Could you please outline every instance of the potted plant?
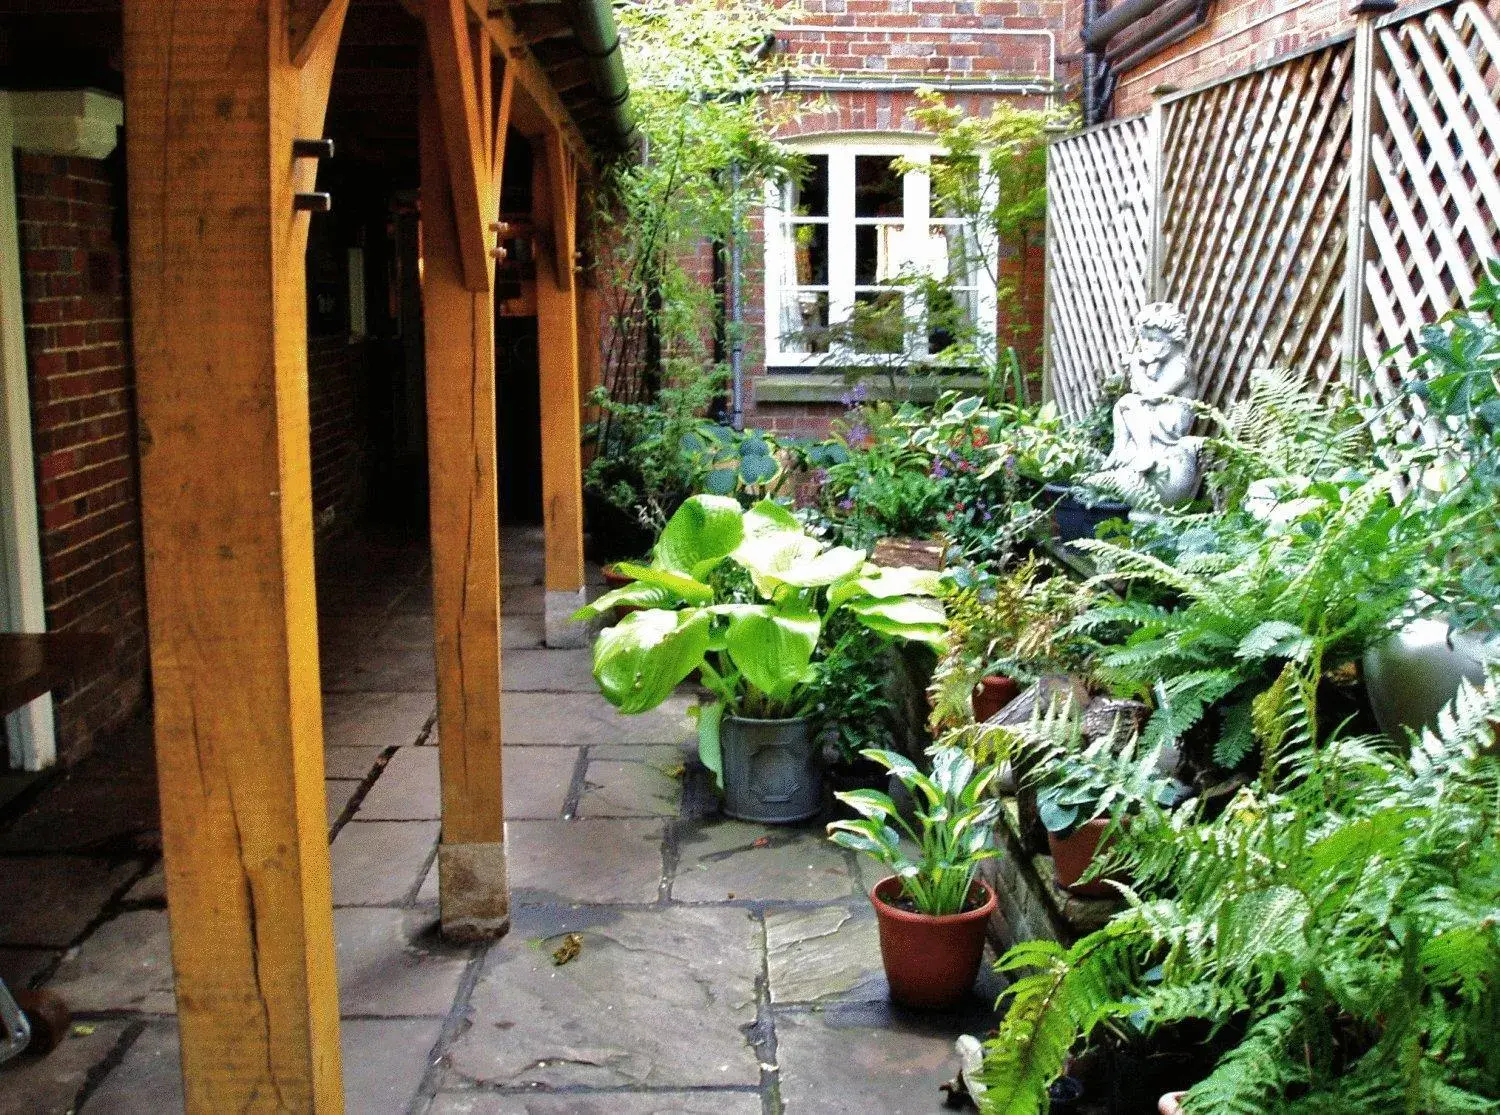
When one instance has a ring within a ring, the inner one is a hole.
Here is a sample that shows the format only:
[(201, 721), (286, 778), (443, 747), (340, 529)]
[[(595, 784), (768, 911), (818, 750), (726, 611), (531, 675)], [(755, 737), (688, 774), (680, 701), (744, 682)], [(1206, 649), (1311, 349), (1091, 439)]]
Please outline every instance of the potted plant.
[(641, 609), (600, 634), (593, 649), (593, 670), (603, 695), (626, 714), (656, 708), (694, 670), (716, 700), (699, 711), (700, 755), (722, 784), (729, 816), (768, 823), (784, 823), (811, 817), (822, 805), (814, 710), (818, 661), (830, 619), (845, 612), (879, 635), (941, 645), (946, 631), (941, 605), (933, 599), (934, 577), (921, 571), (872, 567), (860, 550), (827, 546), (811, 537), (785, 508), (766, 500), (745, 511), (734, 499), (706, 494), (690, 497), (666, 524), (648, 565), (620, 564), (636, 583), (605, 594), (575, 615), (582, 620), (621, 604)]
[[(869, 748), (864, 754), (889, 769), (914, 800), (914, 823), (908, 823), (889, 796), (876, 790), (851, 791), (837, 796), (861, 815), (858, 819), (837, 821), (827, 826), (831, 839), (840, 846), (871, 855), (892, 872), (873, 887), (870, 898), (878, 920), (882, 958), (892, 998), (903, 1005), (926, 1009), (951, 1008), (970, 994), (982, 955), (987, 921), (996, 904), (994, 892), (976, 876), (980, 862), (998, 855), (992, 840), (1000, 802), (988, 791), (997, 771), (994, 766), (979, 767), (961, 747), (944, 747), (934, 752), (931, 776), (923, 774), (911, 760), (893, 752)], [(912, 843), (912, 855), (903, 844), (903, 836)]]
[(1432, 539), (1411, 616), (1389, 640), (1369, 650), (1362, 662), (1372, 708), (1383, 731), (1394, 738), (1435, 724), (1437, 712), (1452, 699), (1464, 680), (1480, 684), (1490, 663), (1500, 660), (1500, 371), (1500, 332), (1493, 315), (1500, 306), (1500, 261), (1490, 261), (1464, 313), (1452, 315), (1444, 324), (1424, 327), (1410, 374), (1401, 377), (1429, 420), (1419, 443), (1403, 443), (1389, 437), (1384, 448), (1424, 480), (1411, 491), (1410, 500)]
[(949, 623), (948, 647), (935, 669), (929, 692), (932, 714), (929, 722), (935, 733), (970, 722), (982, 723), (997, 713), (1027, 685), (1048, 674), (1086, 674), (1093, 641), (1073, 632), (1071, 625), (1098, 595), (1092, 588), (1072, 580), (1043, 559), (1033, 556), (1009, 571), (998, 574), (971, 568), (954, 569), (944, 582), (943, 599)]

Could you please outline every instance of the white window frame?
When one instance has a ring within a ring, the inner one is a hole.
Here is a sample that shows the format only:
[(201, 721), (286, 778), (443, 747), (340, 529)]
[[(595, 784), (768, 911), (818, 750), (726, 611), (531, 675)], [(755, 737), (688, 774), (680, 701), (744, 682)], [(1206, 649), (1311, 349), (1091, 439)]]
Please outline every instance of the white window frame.
[[(844, 135), (804, 137), (786, 144), (800, 154), (828, 156), (828, 285), (830, 326), (849, 320), (855, 302), (854, 165), (859, 156), (886, 156), (924, 165), (941, 151), (929, 138), (904, 133), (885, 135)], [(779, 246), (786, 242), (780, 227), (785, 217), (781, 185), (767, 184), (764, 232), (765, 361), (768, 368), (838, 371), (843, 368), (888, 366), (893, 354), (857, 353), (838, 343), (826, 353), (793, 352), (782, 349), (781, 322), (782, 287), (779, 281), (784, 261), (779, 258)], [(896, 264), (901, 268), (913, 263), (912, 248), (931, 223), (945, 223), (931, 213), (931, 183), (927, 174), (915, 170), (904, 176), (902, 228)], [(990, 327), (980, 338), (985, 360), (992, 359), (996, 339), (998, 246), (983, 228), (976, 230), (980, 250), (992, 264), (978, 268), (976, 298), (978, 321)], [(916, 293), (908, 293), (906, 317), (912, 326), (906, 336), (906, 359), (912, 366), (929, 361), (927, 330), (922, 325), (924, 310)]]

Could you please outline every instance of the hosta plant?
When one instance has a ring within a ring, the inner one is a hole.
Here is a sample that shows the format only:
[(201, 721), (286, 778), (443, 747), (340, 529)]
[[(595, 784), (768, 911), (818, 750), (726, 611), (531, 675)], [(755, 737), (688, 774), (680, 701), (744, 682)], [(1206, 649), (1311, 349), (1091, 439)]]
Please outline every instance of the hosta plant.
[(717, 701), (699, 715), (704, 763), (720, 774), (717, 726), (723, 714), (777, 720), (808, 715), (817, 699), (817, 674), (829, 620), (846, 612), (876, 636), (917, 641), (941, 647), (946, 631), (942, 607), (934, 597), (936, 575), (919, 570), (873, 566), (862, 551), (820, 543), (782, 506), (765, 500), (746, 510), (727, 496), (697, 495), (686, 501), (663, 529), (649, 564), (618, 563), (616, 569), (635, 582), (603, 595), (574, 617), (585, 620), (621, 605), (639, 609), (599, 635), (593, 650), (593, 673), (604, 696), (624, 713), (639, 713), (656, 707), (695, 671)]
[(876, 790), (843, 791), (835, 795), (861, 815), (858, 819), (835, 821), (827, 827), (832, 840), (843, 847), (871, 855), (902, 882), (902, 895), (911, 901), (916, 913), (939, 916), (962, 913), (971, 895), (980, 863), (999, 854), (993, 846), (993, 832), (1000, 801), (989, 792), (998, 768), (979, 765), (960, 747), (939, 748), (932, 757), (932, 774), (924, 774), (909, 758), (887, 750), (867, 749), (862, 754), (888, 768), (910, 792), (915, 804), (914, 823), (908, 823), (889, 796)]

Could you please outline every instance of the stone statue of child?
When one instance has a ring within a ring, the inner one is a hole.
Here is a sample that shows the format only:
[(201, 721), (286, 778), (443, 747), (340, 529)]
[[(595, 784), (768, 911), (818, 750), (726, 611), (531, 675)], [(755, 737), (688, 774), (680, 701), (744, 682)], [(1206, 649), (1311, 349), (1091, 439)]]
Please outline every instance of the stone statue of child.
[(1193, 423), (1196, 388), (1187, 353), (1187, 324), (1185, 315), (1170, 303), (1158, 302), (1145, 305), (1137, 319), (1137, 343), (1122, 358), (1128, 391), (1115, 404), (1113, 411), (1114, 444), (1103, 473), (1116, 475), (1128, 492), (1134, 479), (1155, 488), (1162, 504), (1169, 506), (1190, 500), (1198, 489), (1200, 438), (1188, 436)]

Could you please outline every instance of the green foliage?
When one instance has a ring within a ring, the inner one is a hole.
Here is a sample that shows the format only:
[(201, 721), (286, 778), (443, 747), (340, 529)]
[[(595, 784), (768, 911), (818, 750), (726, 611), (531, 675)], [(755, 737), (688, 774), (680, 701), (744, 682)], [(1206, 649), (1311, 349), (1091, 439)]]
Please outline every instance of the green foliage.
[(1195, 807), (1171, 811), (1148, 805), (1120, 836), (1117, 855), (1136, 881), (1128, 909), (1069, 949), (1032, 942), (1001, 959), (1002, 970), (1039, 969), (1015, 985), (1012, 1008), (986, 1052), (984, 1112), (1045, 1111), (1045, 1088), (1076, 1044), (1105, 1026), (1147, 1031), (1186, 1019), (1202, 1019), (1216, 1028), (1235, 1019), (1243, 1037), (1186, 1096), (1187, 1112), (1445, 1112), (1494, 1110), (1500, 1103), (1500, 1052), (1493, 1040), (1500, 1017), (1500, 928), (1493, 911), (1500, 878), (1500, 749), (1492, 723), (1500, 716), (1500, 678), (1492, 677), (1482, 691), (1467, 686), (1409, 756), (1362, 740), (1342, 739), (1286, 747), (1262, 782), (1242, 790), (1226, 811), (1212, 819)]
[[(1114, 541), (1080, 542), (1099, 565), (1099, 580), (1130, 587), (1125, 603), (1102, 603), (1076, 622), (1073, 629), (1111, 643), (1095, 660), (1095, 674), (1121, 692), (1154, 702), (1155, 710), (1142, 738), (1146, 747), (1176, 743), (1203, 721), (1210, 709), (1224, 707), (1232, 730), (1220, 751), (1220, 760), (1231, 765), (1248, 753), (1245, 719), (1251, 701), (1270, 687), (1289, 662), (1304, 670), (1314, 683), (1281, 693), (1300, 706), (1309, 733), (1317, 733), (1315, 711), (1308, 706), (1323, 671), (1350, 663), (1383, 637), (1406, 608), (1429, 536), (1392, 496), (1394, 477), (1346, 475), (1343, 479), (1320, 481), (1298, 478), (1255, 482), (1247, 506), (1211, 518), (1175, 518), (1176, 550), (1163, 555)], [(1266, 742), (1258, 720), (1250, 718), (1256, 740)]]
[(888, 744), (894, 732), (897, 708), (889, 692), (891, 646), (886, 639), (877, 637), (851, 613), (839, 612), (829, 622), (826, 653), (819, 665), (815, 684), (818, 718), (833, 729), (836, 744), (845, 761), (853, 761), (864, 749)]
[[(915, 825), (907, 823), (888, 795), (871, 789), (841, 792), (835, 796), (861, 814), (858, 819), (837, 821), (827, 825), (830, 838), (840, 846), (871, 855), (902, 881), (902, 894), (911, 900), (919, 914), (948, 915), (963, 912), (973, 888), (979, 863), (998, 854), (993, 845), (993, 829), (1000, 801), (988, 792), (997, 770), (994, 766), (979, 767), (961, 748), (945, 748), (934, 753), (931, 775), (924, 774), (909, 758), (889, 750), (867, 749), (862, 754), (891, 770), (911, 794), (915, 804)], [(915, 846), (915, 858), (909, 855), (902, 842), (903, 833)]]
[[(700, 494), (687, 500), (664, 528), (649, 565), (618, 563), (617, 568), (635, 582), (605, 594), (575, 615), (586, 620), (623, 604), (642, 608), (599, 634), (593, 653), (593, 672), (605, 697), (627, 714), (656, 707), (695, 669), (723, 708), (737, 715), (768, 718), (804, 716), (816, 701), (817, 657), (829, 621), (843, 612), (876, 635), (941, 645), (946, 632), (942, 607), (932, 598), (935, 578), (917, 570), (883, 569), (867, 564), (864, 553), (844, 547), (829, 548), (810, 536), (787, 510), (767, 500), (744, 511), (734, 499)], [(713, 750), (717, 740), (705, 739), (705, 749)], [(726, 576), (725, 565), (738, 569)]]
[(935, 733), (972, 720), (972, 694), (985, 675), (1000, 674), (1028, 684), (1044, 674), (1086, 674), (1095, 643), (1074, 630), (1072, 624), (1095, 600), (1095, 593), (1033, 555), (1009, 571), (994, 574), (982, 569), (954, 571), (946, 582), (943, 598), (949, 623), (948, 648), (936, 666), (929, 691), (933, 710), (930, 723)]

